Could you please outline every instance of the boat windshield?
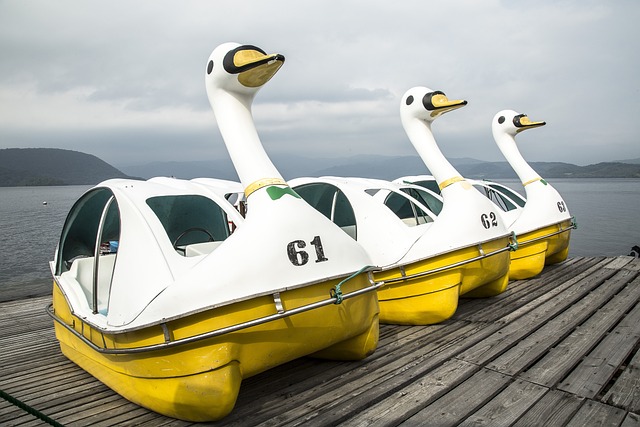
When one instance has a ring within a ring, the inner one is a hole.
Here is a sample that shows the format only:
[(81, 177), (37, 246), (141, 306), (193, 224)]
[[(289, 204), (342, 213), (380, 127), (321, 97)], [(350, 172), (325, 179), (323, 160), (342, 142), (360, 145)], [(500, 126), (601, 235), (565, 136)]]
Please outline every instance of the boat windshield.
[(414, 182), (413, 184), (421, 186), (427, 189), (432, 191), (437, 194), (441, 194), (441, 191), (438, 184), (435, 180), (422, 180), (420, 181)]
[(67, 217), (60, 240), (56, 257), (55, 276), (65, 277), (64, 282), (71, 286), (77, 286), (85, 296), (89, 307), (94, 314), (107, 315), (112, 280), (117, 258), (120, 239), (120, 213), (117, 201), (111, 190), (107, 188), (96, 188), (86, 193), (74, 204)]
[(406, 224), (410, 226), (414, 226), (431, 222), (433, 222), (433, 220), (427, 213), (405, 196), (398, 193), (390, 192), (385, 199), (384, 204)]
[(184, 248), (189, 245), (208, 242), (222, 242), (230, 235), (227, 216), (223, 209), (211, 199), (200, 195), (164, 195), (152, 197), (146, 200), (147, 204), (159, 219), (175, 249), (184, 256)]
[(526, 203), (526, 199), (525, 199), (519, 194), (513, 191), (507, 187), (499, 184), (493, 183), (487, 183), (488, 186), (497, 191), (505, 195), (512, 201), (516, 203), (519, 207), (524, 207)]
[(430, 192), (417, 189), (413, 188), (401, 188), (401, 190), (412, 197), (420, 202), (430, 210), (433, 214), (437, 215), (441, 212), (443, 205), (443, 201)]
[(294, 188), (295, 192), (302, 197), (305, 201), (337, 225), (354, 239), (357, 239), (357, 229), (354, 211), (346, 195), (336, 186), (326, 183), (312, 183), (308, 184), (304, 184)]
[[(98, 188), (88, 192), (79, 199), (74, 205), (67, 216), (59, 244), (56, 262), (56, 276), (68, 271), (75, 259), (86, 257), (93, 257), (97, 254), (102, 255), (110, 253), (116, 253), (120, 236), (120, 216), (117, 202), (109, 188)], [(97, 243), (100, 247), (96, 248)]]

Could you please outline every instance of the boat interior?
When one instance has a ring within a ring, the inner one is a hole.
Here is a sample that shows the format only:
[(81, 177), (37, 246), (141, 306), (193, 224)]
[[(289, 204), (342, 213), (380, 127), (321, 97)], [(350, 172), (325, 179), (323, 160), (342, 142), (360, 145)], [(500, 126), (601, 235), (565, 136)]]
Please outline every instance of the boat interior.
[[(97, 188), (88, 192), (75, 203), (64, 226), (55, 263), (55, 274), (71, 287), (81, 291), (85, 298), (80, 298), (94, 314), (107, 314), (110, 290), (118, 254), (118, 249), (121, 236), (120, 210), (113, 192), (108, 188)], [(214, 251), (232, 232), (226, 213), (216, 202), (204, 196), (195, 194), (150, 196), (145, 202), (161, 223), (166, 234), (157, 238), (167, 238), (178, 256), (191, 257), (206, 255)]]

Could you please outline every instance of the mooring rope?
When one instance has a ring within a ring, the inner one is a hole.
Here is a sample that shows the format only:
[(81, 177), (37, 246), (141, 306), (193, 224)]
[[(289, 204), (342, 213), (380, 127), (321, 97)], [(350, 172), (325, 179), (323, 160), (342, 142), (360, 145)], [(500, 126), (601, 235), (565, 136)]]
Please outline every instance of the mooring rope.
[(32, 415), (45, 422), (53, 426), (58, 427), (64, 427), (64, 425), (52, 419), (46, 415), (34, 408), (28, 405), (12, 396), (0, 389), (0, 397), (12, 404)]
[(348, 281), (367, 270), (371, 269), (373, 266), (365, 266), (360, 269), (338, 283), (335, 287), (330, 290), (330, 294), (331, 298), (335, 298), (336, 301), (333, 303), (337, 305), (342, 303), (343, 299), (343, 295), (341, 290), (341, 286)]

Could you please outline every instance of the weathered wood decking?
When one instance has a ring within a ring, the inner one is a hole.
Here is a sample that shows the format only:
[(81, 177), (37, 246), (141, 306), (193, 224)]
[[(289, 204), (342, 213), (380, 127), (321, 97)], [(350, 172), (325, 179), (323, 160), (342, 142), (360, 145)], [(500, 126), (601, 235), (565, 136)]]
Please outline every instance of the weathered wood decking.
[[(570, 425), (640, 426), (640, 260), (621, 258), (573, 258), (560, 265), (549, 267), (537, 278), (512, 282), (505, 294), (487, 299), (462, 301), (455, 317), (439, 325), (416, 327), (381, 325), (379, 348), (371, 357), (359, 362), (333, 362), (302, 358), (244, 381), (238, 402), (232, 414), (216, 425), (350, 425), (505, 426)], [(43, 311), (51, 298), (43, 297), (0, 304), (0, 390), (64, 425), (124, 425), (183, 426), (191, 423), (165, 418), (125, 400), (66, 359), (59, 351), (51, 320)], [(44, 425), (40, 419), (0, 398), (0, 425)]]

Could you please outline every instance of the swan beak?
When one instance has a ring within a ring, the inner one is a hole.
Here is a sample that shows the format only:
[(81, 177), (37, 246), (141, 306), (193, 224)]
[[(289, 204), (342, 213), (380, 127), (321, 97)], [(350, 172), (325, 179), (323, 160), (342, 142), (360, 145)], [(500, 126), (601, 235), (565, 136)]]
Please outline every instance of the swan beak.
[(426, 109), (431, 112), (431, 117), (435, 118), (445, 113), (462, 107), (467, 104), (467, 100), (449, 100), (443, 92), (439, 91), (435, 91), (426, 94), (423, 98), (423, 104)]
[(267, 54), (258, 47), (247, 45), (243, 45), (227, 53), (223, 61), (225, 70), (229, 73), (238, 75), (238, 80), (243, 86), (253, 88), (262, 86), (270, 80), (280, 68), (283, 64), (285, 59), (283, 55), (279, 54)]
[(521, 114), (514, 117), (513, 122), (517, 129), (516, 132), (520, 132), (524, 130), (538, 127), (543, 126), (547, 123), (543, 121), (538, 121), (534, 122), (530, 120), (526, 114)]

